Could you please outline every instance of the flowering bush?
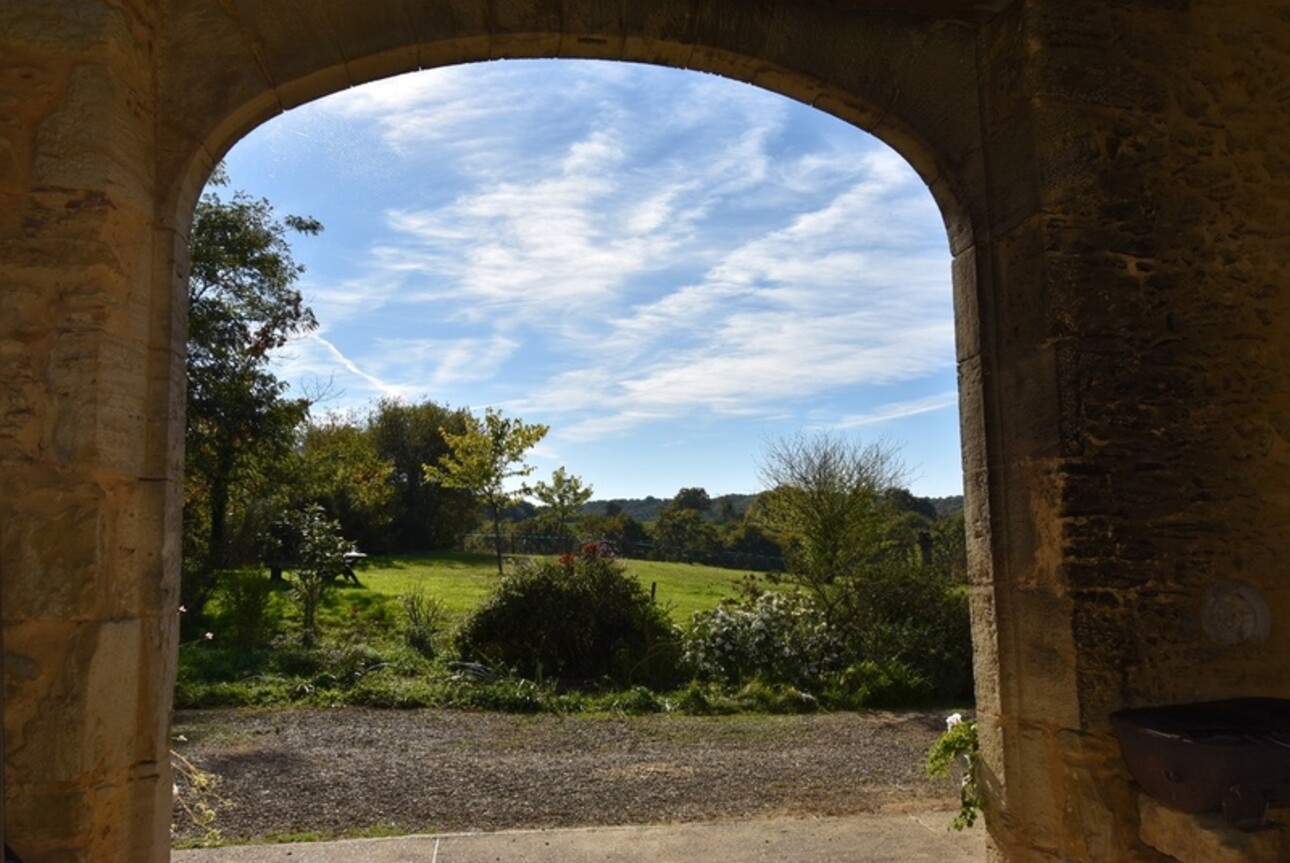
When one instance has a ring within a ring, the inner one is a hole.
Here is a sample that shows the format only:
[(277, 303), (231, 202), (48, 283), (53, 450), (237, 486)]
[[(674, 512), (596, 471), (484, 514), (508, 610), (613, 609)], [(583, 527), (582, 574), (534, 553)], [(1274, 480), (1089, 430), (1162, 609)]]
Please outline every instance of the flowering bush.
[(816, 681), (819, 677), (844, 665), (843, 646), (812, 599), (805, 594), (794, 592), (766, 592), (740, 600), (727, 600), (713, 610), (696, 613), (685, 639), (683, 658), (701, 678), (737, 683), (757, 677), (770, 681), (801, 685)]
[(947, 729), (929, 750), (926, 765), (927, 773), (934, 777), (948, 777), (952, 764), (959, 763), (962, 774), (960, 782), (960, 809), (952, 823), (953, 829), (960, 830), (973, 826), (984, 802), (977, 780), (977, 770), (979, 762), (979, 742), (977, 721), (965, 718), (959, 713), (955, 713), (946, 718)]

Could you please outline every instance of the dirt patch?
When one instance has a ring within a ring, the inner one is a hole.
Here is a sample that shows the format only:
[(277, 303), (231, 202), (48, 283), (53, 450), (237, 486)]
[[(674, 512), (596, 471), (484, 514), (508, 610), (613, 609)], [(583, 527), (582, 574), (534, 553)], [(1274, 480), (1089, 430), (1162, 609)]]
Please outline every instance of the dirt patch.
[[(612, 718), (529, 716), (430, 710), (390, 711), (338, 709), (250, 711), (185, 711), (176, 715), (177, 752), (220, 777), (219, 792), (225, 801), (216, 824), (227, 839), (248, 840), (274, 834), (352, 835), (359, 833), (448, 832), (717, 820), (775, 815), (836, 815), (957, 804), (953, 782), (928, 780), (921, 772), (926, 750), (944, 727), (940, 713), (890, 713), (720, 717), (656, 716)], [(193, 836), (195, 829), (183, 826), (181, 836)]]

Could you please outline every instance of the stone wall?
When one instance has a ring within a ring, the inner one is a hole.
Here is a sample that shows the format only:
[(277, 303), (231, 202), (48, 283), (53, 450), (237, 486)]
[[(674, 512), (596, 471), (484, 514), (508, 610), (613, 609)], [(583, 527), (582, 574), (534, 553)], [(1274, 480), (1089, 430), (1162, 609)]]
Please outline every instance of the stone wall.
[(181, 452), (184, 237), (196, 197), (215, 162), (250, 128), (301, 102), (388, 74), (484, 58), (578, 56), (660, 63), (729, 75), (803, 100), (880, 135), (909, 159), (941, 203), (954, 264), (977, 672), (994, 858), (1013, 861), (1161, 859), (1139, 836), (1138, 805), (1106, 720), (1117, 707), (1243, 694), (1290, 695), (1290, 586), (1276, 568), (1290, 544), (1290, 392), (1290, 169), (1290, 0), (997, 0), (766, 0), (446, 0), (438, 2), (307, 0), (5, 0), (0, 6), (0, 562), (4, 650), (5, 837), (30, 861), (165, 860), (169, 806), (166, 726), (174, 671)]
[[(987, 444), (997, 477), (986, 484), (997, 518), (977, 530), (1006, 531), (995, 543), (995, 581), (980, 586), (978, 629), (992, 611), (1002, 685), (988, 742), (991, 766), (1002, 773), (992, 831), (1011, 859), (1103, 860), (1155, 853), (1138, 840), (1137, 806), (1107, 720), (1119, 707), (1249, 695), (1290, 695), (1286, 580), (1276, 563), (1286, 555), (1286, 490), (1290, 481), (1286, 435), (1290, 180), (1282, 155), (1290, 141), (1290, 5), (1212, 2), (1062, 2), (1018, 4), (984, 30), (982, 57), (1006, 57), (988, 64), (985, 97), (991, 196), (1007, 195), (992, 211), (997, 305), (988, 318), (995, 355), (982, 372), (1008, 390), (997, 401), (1020, 405)], [(1269, 604), (1271, 627), (1243, 641), (1241, 628), (1258, 616), (1234, 582), (1246, 583)], [(1010, 189), (1002, 171), (1022, 181)]]
[(3, 573), (6, 838), (30, 860), (146, 860), (169, 839), (167, 725), (173, 669), (176, 578), (178, 394), (173, 333), (178, 325), (168, 286), (154, 292), (157, 248), (153, 194), (155, 83), (159, 20), (154, 4), (9, 2), (0, 7), (0, 459), (0, 569)]

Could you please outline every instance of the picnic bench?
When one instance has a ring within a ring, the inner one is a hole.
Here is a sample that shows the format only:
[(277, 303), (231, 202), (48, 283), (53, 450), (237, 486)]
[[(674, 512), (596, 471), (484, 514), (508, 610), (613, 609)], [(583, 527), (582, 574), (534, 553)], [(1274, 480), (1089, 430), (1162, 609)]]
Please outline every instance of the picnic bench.
[[(355, 586), (362, 586), (356, 574), (356, 567), (366, 560), (369, 555), (361, 552), (347, 552), (343, 555), (345, 563), (344, 570), (340, 577), (345, 580), (352, 582)], [(298, 569), (300, 564), (296, 561), (277, 559), (265, 560), (265, 566), (270, 570), (271, 580), (277, 582), (284, 581), (283, 572)]]

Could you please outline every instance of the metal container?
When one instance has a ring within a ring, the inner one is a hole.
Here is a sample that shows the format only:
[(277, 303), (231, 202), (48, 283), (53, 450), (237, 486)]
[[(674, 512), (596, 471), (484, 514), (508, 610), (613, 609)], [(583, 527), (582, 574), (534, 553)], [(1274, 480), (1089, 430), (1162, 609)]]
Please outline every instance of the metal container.
[(1262, 825), (1267, 807), (1290, 804), (1290, 700), (1274, 698), (1242, 698), (1236, 699), (1121, 710), (1110, 717), (1130, 772), (1145, 792), (1169, 808), (1188, 813), (1221, 811), (1229, 823), (1244, 827)]

